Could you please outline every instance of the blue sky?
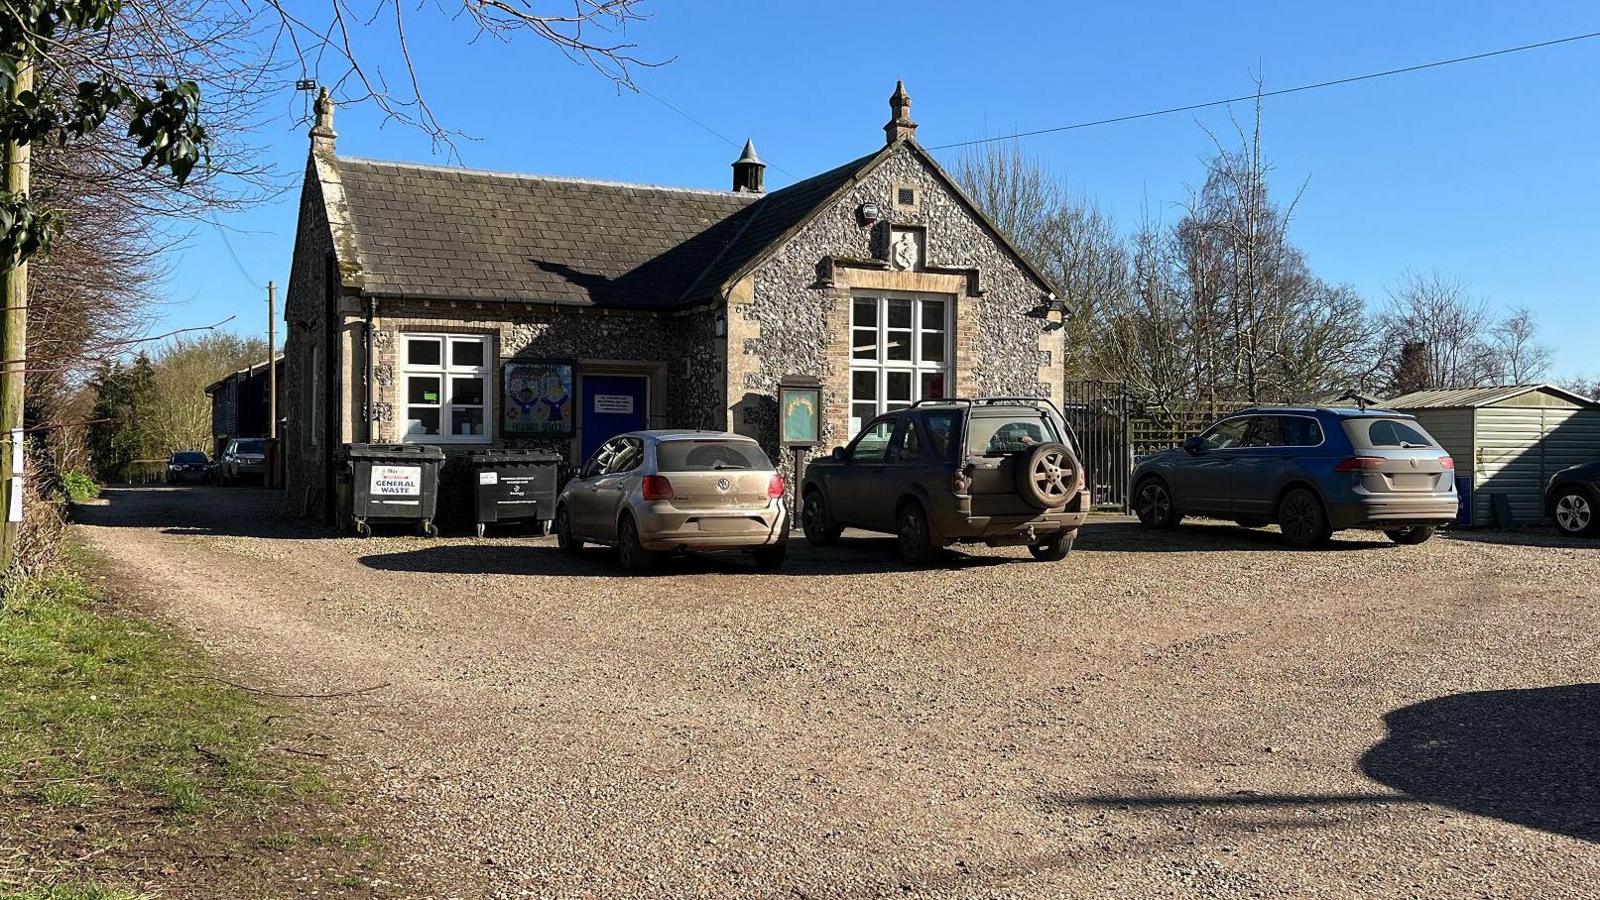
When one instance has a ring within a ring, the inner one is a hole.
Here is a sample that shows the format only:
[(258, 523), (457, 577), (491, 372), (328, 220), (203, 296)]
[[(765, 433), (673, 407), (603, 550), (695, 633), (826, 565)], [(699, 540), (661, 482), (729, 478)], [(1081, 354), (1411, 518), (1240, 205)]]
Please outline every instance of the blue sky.
[[(640, 84), (732, 140), (754, 137), (775, 188), (878, 147), (895, 78), (905, 79), (925, 146), (1246, 94), (1258, 69), (1269, 90), (1600, 29), (1600, 8), (1591, 3), (1248, 3), (1038, 4), (1031, 9), (984, 4), (722, 3), (660, 0), (645, 7), (654, 17), (628, 30), (643, 56), (673, 61), (637, 74)], [(1440, 269), (1500, 307), (1525, 304), (1537, 313), (1544, 339), (1556, 349), (1556, 374), (1600, 373), (1600, 226), (1600, 38), (1579, 43), (1267, 101), (1265, 140), (1280, 197), (1307, 183), (1291, 234), (1320, 276), (1353, 285), (1375, 304), (1402, 271)], [(461, 162), (472, 167), (725, 189), (736, 149), (647, 96), (623, 91), (535, 39), (471, 43), (460, 25), (413, 17), (409, 38), (425, 94), (446, 125), (471, 136), (455, 144)], [(1200, 126), (1227, 128), (1225, 108), (1031, 138), (1023, 146), (1129, 227), (1146, 211), (1168, 219), (1198, 180), (1211, 142)], [(233, 314), (235, 331), (264, 330), (264, 281), (287, 282), (298, 196), (291, 190), (276, 201), (221, 218), (248, 282), (214, 229), (204, 226), (170, 256), (166, 327), (207, 324)], [(441, 163), (427, 137), (357, 105), (338, 111), (339, 150), (342, 154)], [(264, 125), (258, 137), (288, 178), (297, 178), (307, 149), (304, 126), (287, 116)], [(369, 58), (393, 78), (400, 64), (379, 31), (366, 36)], [(284, 109), (299, 109), (286, 83)]]

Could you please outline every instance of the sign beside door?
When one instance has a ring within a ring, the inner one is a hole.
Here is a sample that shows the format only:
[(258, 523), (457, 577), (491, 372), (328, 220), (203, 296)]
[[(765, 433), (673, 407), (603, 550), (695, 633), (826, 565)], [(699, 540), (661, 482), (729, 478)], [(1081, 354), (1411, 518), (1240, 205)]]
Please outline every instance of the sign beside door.
[(632, 415), (635, 410), (635, 397), (628, 394), (598, 394), (594, 395), (593, 411), (597, 413), (606, 414)]

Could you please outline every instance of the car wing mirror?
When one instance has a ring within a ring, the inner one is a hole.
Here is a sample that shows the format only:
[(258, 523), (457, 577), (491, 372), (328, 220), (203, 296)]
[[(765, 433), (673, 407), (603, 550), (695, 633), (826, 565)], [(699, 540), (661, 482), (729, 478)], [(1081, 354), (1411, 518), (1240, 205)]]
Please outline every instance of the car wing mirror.
[(841, 446), (835, 446), (831, 453), (832, 459), (839, 462), (846, 462), (848, 459), (848, 454), (845, 448)]
[(568, 477), (571, 479), (578, 479), (582, 477), (582, 467), (575, 465), (569, 468), (568, 473)]
[(1183, 444), (1183, 450), (1192, 455), (1199, 453), (1202, 448), (1202, 439), (1198, 436), (1192, 436), (1185, 440)]

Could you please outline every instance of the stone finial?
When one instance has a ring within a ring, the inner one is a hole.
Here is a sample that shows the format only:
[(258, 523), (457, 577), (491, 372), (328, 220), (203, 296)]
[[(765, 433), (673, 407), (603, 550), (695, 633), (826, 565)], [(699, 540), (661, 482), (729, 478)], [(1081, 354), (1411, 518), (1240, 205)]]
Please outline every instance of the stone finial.
[(331, 148), (337, 136), (333, 126), (335, 105), (326, 86), (322, 86), (314, 104), (315, 119), (310, 135), (314, 147), (324, 145)]
[(912, 102), (904, 87), (903, 81), (897, 80), (897, 86), (889, 101), (893, 117), (884, 127), (887, 143), (914, 138), (917, 125), (908, 115)]
[(759, 158), (753, 145), (753, 140), (747, 140), (740, 158), (733, 163), (733, 191), (738, 192), (746, 192), (759, 193), (764, 192), (764, 170), (766, 166)]

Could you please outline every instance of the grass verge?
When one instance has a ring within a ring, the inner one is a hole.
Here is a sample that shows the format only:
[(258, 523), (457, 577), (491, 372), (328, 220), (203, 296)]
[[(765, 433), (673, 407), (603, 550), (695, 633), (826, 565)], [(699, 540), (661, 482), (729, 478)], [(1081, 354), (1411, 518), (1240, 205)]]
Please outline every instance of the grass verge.
[[(219, 679), (201, 649), (147, 620), (118, 609), (95, 592), (84, 575), (66, 572), (46, 577), (8, 579), (0, 588), (0, 900), (117, 900), (170, 896), (227, 897), (300, 893), (313, 884), (322, 896), (390, 896), (371, 845), (312, 755), (297, 756), (284, 748), (315, 736), (294, 731), (295, 713)], [(72, 555), (75, 573), (93, 565), (81, 552)]]

